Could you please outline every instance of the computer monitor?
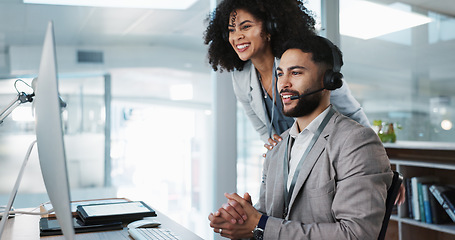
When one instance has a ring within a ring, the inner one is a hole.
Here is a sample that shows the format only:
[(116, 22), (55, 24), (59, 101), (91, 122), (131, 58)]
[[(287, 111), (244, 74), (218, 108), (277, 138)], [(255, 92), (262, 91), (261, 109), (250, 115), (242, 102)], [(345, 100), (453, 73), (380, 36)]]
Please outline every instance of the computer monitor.
[(35, 107), (36, 134), (40, 166), (47, 193), (55, 211), (56, 216), (66, 239), (74, 239), (74, 230), (71, 209), (69, 185), (64, 144), (60, 102), (58, 88), (56, 56), (53, 27), (53, 23), (49, 21), (44, 41), (40, 65), (38, 78), (36, 82), (34, 103)]

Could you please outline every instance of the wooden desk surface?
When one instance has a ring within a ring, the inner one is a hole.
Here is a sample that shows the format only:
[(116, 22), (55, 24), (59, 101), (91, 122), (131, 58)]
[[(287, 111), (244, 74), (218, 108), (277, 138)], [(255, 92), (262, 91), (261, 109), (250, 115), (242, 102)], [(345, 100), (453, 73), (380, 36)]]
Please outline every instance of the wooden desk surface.
[[(40, 216), (36, 215), (20, 215), (9, 219), (5, 227), (5, 230), (1, 239), (4, 240), (33, 240), (37, 239), (62, 240), (66, 239), (62, 235), (41, 237), (39, 235), (39, 222)], [(156, 211), (157, 215), (157, 220), (161, 222), (161, 227), (171, 230), (173, 234), (178, 235), (179, 238), (183, 240), (201, 240), (201, 238), (194, 233), (172, 220), (160, 212)], [(133, 239), (129, 235), (125, 226), (124, 230), (83, 233), (77, 233), (75, 239), (80, 240), (100, 240), (104, 239), (115, 240), (129, 240)]]

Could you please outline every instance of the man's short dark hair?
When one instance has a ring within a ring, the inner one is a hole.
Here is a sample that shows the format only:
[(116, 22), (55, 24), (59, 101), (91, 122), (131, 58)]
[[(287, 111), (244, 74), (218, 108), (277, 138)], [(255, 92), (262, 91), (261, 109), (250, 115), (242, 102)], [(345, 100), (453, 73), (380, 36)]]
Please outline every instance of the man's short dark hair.
[(308, 53), (312, 53), (312, 59), (315, 63), (319, 63), (326, 64), (329, 68), (333, 68), (334, 63), (333, 58), (332, 50), (337, 51), (340, 57), (339, 61), (340, 65), (340, 69), (343, 64), (342, 53), (338, 47), (330, 42), (330, 40), (320, 36), (315, 35), (311, 36), (307, 36), (303, 38), (297, 38), (291, 39), (285, 42), (282, 46), (280, 58), (284, 52), (289, 49), (299, 49), (303, 52)]

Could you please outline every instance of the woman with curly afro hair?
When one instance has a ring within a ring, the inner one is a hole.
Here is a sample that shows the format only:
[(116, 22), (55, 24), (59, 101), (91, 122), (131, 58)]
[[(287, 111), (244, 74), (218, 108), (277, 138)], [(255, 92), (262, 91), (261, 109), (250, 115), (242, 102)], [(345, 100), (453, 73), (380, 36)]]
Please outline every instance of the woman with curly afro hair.
[[(314, 29), (315, 21), (310, 12), (300, 0), (222, 0), (208, 19), (209, 24), (204, 35), (204, 43), (209, 45), (208, 54), (209, 62), (214, 70), (226, 70), (232, 73), (233, 86), (237, 99), (241, 102), (250, 121), (265, 143), (265, 147), (270, 150), (281, 140), (280, 134), (292, 126), (294, 119), (283, 115), (281, 101), (276, 100), (278, 95), (276, 88), (276, 67), (278, 66), (281, 49), (281, 45), (288, 39), (316, 34)], [(364, 125), (369, 126), (368, 120), (358, 102), (353, 98), (347, 85), (343, 84), (341, 88), (331, 92), (331, 102), (338, 111)]]

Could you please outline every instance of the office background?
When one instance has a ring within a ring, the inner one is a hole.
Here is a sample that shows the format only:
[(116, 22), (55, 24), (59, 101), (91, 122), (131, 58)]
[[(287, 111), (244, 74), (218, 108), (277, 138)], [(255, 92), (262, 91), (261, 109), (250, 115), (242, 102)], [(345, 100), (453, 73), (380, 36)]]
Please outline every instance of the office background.
[[(0, 110), (15, 97), (14, 80), (20, 78), (29, 83), (37, 75), (45, 29), (49, 19), (54, 21), (61, 95), (69, 106), (63, 111), (66, 151), (73, 199), (108, 197), (126, 197), (147, 202), (206, 239), (213, 238), (207, 220), (208, 213), (215, 210), (225, 191), (249, 192), (257, 199), (261, 173), (263, 145), (233, 97), (229, 75), (212, 72), (206, 60), (206, 50), (202, 38), (206, 25), (204, 20), (217, 1), (196, 0), (184, 9), (148, 9), (27, 4), (20, 0), (1, 0), (0, 5)], [(370, 121), (379, 120), (395, 123), (398, 141), (407, 144), (454, 144), (455, 75), (453, 68), (455, 61), (455, 7), (450, 0), (422, 1), (362, 0), (318, 1), (310, 0), (308, 7), (316, 14), (320, 31), (339, 45), (344, 54), (345, 67), (341, 68), (353, 94), (362, 105)], [(0, 204), (5, 204), (16, 177), (27, 148), (34, 138), (34, 124), (30, 104), (23, 104), (0, 127)], [(36, 206), (47, 200), (35, 151), (28, 166), (16, 200), (16, 207)], [(25, 86), (18, 83), (18, 89), (28, 90)]]

